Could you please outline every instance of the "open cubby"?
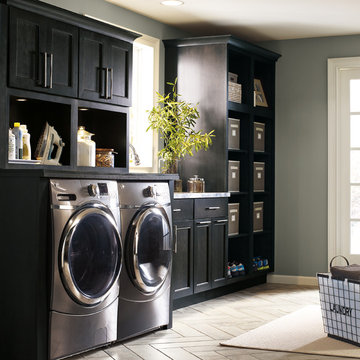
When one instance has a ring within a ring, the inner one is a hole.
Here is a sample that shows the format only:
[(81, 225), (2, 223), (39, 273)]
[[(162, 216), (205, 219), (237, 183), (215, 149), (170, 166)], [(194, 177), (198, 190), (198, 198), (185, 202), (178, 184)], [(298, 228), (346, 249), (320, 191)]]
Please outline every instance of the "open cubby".
[(10, 106), (9, 127), (13, 128), (15, 122), (26, 125), (30, 136), (31, 154), (33, 160), (36, 148), (45, 127), (46, 122), (55, 129), (65, 144), (62, 151), (60, 162), (63, 165), (70, 165), (70, 155), (71, 151), (70, 147), (71, 131), (71, 107), (69, 104), (65, 104), (28, 98), (22, 98), (14, 96), (10, 96)]
[(84, 126), (87, 131), (94, 134), (92, 138), (96, 145), (96, 148), (114, 149), (115, 154), (114, 159), (114, 167), (127, 168), (127, 135), (128, 131), (127, 126), (127, 112), (119, 112), (104, 110), (89, 108), (79, 108), (78, 113), (78, 126)]
[(234, 48), (229, 48), (228, 67), (228, 71), (239, 76), (237, 82), (242, 85), (242, 104), (252, 104), (251, 89), (252, 89), (251, 78), (250, 73), (251, 75), (251, 57), (241, 52)]
[(240, 237), (233, 237), (229, 239), (228, 248), (228, 262), (240, 262), (244, 265), (246, 274), (247, 272), (248, 274), (250, 269), (249, 248), (249, 240), (247, 237), (244, 236)]
[(268, 106), (268, 109), (273, 109), (274, 105), (274, 89), (273, 85), (275, 80), (274, 75), (274, 62), (262, 61), (256, 60), (258, 61), (254, 61), (254, 79), (258, 79), (260, 80)]
[(270, 234), (265, 232), (266, 233), (261, 233), (257, 234), (254, 238), (254, 256), (268, 259), (270, 268), (269, 270), (273, 270), (274, 259), (274, 255), (272, 242)]

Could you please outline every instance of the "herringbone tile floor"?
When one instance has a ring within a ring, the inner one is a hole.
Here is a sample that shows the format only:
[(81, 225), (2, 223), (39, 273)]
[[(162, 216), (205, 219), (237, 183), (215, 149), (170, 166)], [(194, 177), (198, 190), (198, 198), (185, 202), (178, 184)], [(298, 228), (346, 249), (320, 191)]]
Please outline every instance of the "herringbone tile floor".
[(153, 332), (126, 342), (106, 347), (100, 350), (90, 352), (71, 358), (71, 360), (167, 360), (171, 359), (176, 360), (223, 360), (227, 359), (234, 360), (306, 360), (330, 360), (343, 359), (336, 357), (304, 355), (291, 353), (232, 348), (220, 346), (219, 341), (232, 338), (284, 315), (290, 313), (310, 304), (319, 304), (319, 297), (317, 288), (274, 284), (263, 284), (225, 296), (181, 309), (174, 311), (174, 321), (172, 329)]

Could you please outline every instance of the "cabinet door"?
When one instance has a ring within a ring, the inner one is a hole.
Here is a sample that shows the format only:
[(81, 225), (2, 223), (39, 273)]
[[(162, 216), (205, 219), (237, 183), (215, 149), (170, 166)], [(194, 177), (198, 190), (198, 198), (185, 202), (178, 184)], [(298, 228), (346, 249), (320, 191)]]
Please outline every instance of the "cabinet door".
[(74, 26), (55, 21), (48, 22), (47, 43), (47, 58), (49, 71), (48, 80), (48, 85), (49, 92), (61, 95), (75, 97), (77, 96), (77, 89), (78, 83), (77, 79), (78, 61), (78, 29)]
[(90, 100), (98, 101), (126, 106), (130, 106), (130, 95), (131, 91), (130, 86), (131, 80), (130, 78), (132, 58), (132, 45), (123, 41), (92, 32), (80, 30), (79, 89), (79, 97)]
[(76, 96), (77, 92), (77, 55), (78, 31), (76, 27), (21, 10), (13, 8), (10, 10), (9, 55), (9, 86), (61, 95), (72, 96)]
[(104, 61), (107, 43), (106, 42), (107, 38), (99, 34), (84, 30), (80, 30), (79, 68), (79, 97), (85, 99), (98, 101), (101, 100), (105, 100), (105, 83), (106, 71), (104, 67)]
[(227, 272), (228, 245), (227, 237), (228, 229), (228, 224), (227, 219), (218, 219), (212, 221), (212, 256), (211, 267), (212, 287), (222, 286), (226, 284)]
[(44, 76), (46, 45), (46, 23), (44, 18), (35, 14), (13, 8), (10, 9), (9, 32), (9, 86), (32, 90), (42, 90), (44, 85), (45, 75)]
[(132, 61), (132, 45), (123, 41), (115, 39), (109, 39), (108, 55), (106, 61), (107, 72), (108, 80), (107, 78), (108, 93), (108, 97), (107, 101), (118, 105), (129, 106), (131, 105), (131, 90), (130, 86), (131, 82), (130, 75), (131, 77)]
[(195, 220), (194, 241), (194, 293), (196, 293), (207, 290), (211, 288), (211, 220)]
[(174, 224), (174, 252), (173, 261), (172, 280), (172, 284), (174, 291), (174, 299), (175, 299), (190, 295), (193, 293), (193, 220), (178, 222)]

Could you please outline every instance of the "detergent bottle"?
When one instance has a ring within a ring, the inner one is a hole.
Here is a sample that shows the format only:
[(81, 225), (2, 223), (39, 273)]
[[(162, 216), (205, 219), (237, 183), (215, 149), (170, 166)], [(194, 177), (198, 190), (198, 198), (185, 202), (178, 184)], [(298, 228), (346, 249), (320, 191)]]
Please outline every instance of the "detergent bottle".
[(22, 159), (23, 157), (23, 146), (22, 135), (22, 131), (20, 127), (20, 123), (15, 121), (13, 130), (12, 131), (15, 136), (15, 141), (16, 139), (15, 146), (15, 152), (16, 150), (15, 158), (18, 159)]
[(27, 129), (27, 126), (21, 123), (20, 128), (22, 131), (23, 150), (23, 159), (26, 160), (31, 160), (31, 150), (30, 139), (30, 135)]

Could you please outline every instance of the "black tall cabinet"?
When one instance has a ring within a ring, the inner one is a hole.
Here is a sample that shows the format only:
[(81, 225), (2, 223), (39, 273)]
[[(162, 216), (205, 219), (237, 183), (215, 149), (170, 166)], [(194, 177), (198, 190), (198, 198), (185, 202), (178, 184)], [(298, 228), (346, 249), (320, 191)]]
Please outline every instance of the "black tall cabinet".
[[(227, 262), (237, 261), (245, 265), (246, 277), (227, 279), (227, 284), (266, 273), (274, 270), (274, 142), (275, 116), (275, 64), (280, 55), (231, 36), (213, 36), (163, 41), (166, 48), (166, 82), (173, 82), (177, 77), (177, 91), (181, 98), (194, 104), (198, 103), (200, 118), (197, 122), (196, 129), (205, 131), (216, 130), (213, 145), (206, 151), (202, 151), (182, 162), (180, 175), (186, 185), (186, 179), (196, 174), (205, 179), (207, 192), (215, 192), (230, 191), (229, 204), (239, 204), (238, 225), (235, 234), (228, 237), (228, 249)], [(235, 82), (241, 85), (241, 101), (230, 101), (229, 90), (229, 73), (236, 76)], [(239, 146), (235, 149), (230, 146), (229, 141), (231, 130), (229, 118), (239, 122)], [(265, 128), (264, 149), (258, 150), (254, 142), (258, 125)], [(254, 81), (260, 80), (267, 105), (256, 103)], [(233, 181), (229, 161), (239, 162), (239, 173), (235, 190), (230, 185)], [(258, 270), (252, 260), (257, 257), (268, 260), (269, 268)], [(257, 223), (259, 215), (256, 211), (258, 202), (262, 208), (260, 229)], [(257, 163), (264, 167), (265, 171), (259, 175)], [(258, 186), (258, 180), (264, 180), (263, 185)]]

